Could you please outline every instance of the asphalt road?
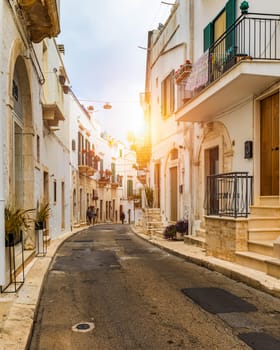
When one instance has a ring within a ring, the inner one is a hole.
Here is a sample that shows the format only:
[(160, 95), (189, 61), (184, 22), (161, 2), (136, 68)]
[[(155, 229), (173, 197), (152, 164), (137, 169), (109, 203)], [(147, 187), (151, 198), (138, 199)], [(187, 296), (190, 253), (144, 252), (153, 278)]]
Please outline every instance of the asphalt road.
[(269, 350), (280, 349), (280, 300), (225, 277), (222, 275), (187, 262), (180, 258), (171, 255), (136, 236), (127, 225), (107, 225), (92, 226), (66, 240), (58, 251), (51, 266), (46, 279), (34, 325), (34, 330), (29, 350), (132, 350), (205, 349), (240, 350), (244, 349)]

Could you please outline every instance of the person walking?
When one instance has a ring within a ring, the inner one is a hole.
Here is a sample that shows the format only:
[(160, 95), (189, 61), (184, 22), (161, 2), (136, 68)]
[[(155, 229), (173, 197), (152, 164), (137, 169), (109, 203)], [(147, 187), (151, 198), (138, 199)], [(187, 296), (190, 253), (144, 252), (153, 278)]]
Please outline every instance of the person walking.
[(87, 217), (87, 221), (89, 225), (91, 225), (93, 217), (93, 212), (92, 207), (89, 206), (87, 210), (87, 214), (86, 212)]
[(97, 210), (93, 205), (92, 209), (93, 215), (92, 219), (93, 225), (96, 223), (97, 211)]
[(125, 216), (124, 212), (121, 212), (120, 217), (122, 224), (124, 224)]

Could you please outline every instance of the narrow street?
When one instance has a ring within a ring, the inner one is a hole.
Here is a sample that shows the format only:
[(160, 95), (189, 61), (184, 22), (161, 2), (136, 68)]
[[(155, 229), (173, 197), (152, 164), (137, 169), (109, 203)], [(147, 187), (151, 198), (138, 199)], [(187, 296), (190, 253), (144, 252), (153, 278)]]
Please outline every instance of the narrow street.
[(189, 263), (180, 258), (171, 255), (136, 236), (127, 225), (111, 225), (107, 224), (91, 227), (69, 238), (58, 250), (45, 281), (29, 350), (108, 350), (143, 349), (147, 350), (182, 349), (265, 349), (273, 350), (280, 348), (280, 300), (225, 277), (220, 274)]

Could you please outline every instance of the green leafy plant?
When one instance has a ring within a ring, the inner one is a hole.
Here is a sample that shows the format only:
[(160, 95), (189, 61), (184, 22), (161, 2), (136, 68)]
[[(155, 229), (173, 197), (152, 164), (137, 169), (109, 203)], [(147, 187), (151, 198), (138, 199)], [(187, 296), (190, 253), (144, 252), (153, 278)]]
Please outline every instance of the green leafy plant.
[(50, 210), (51, 210), (48, 202), (42, 202), (36, 212), (35, 225), (35, 229), (40, 229), (44, 228), (45, 224), (46, 221), (50, 214)]
[(13, 206), (9, 205), (5, 207), (5, 237), (6, 243), (7, 245), (16, 243), (16, 242), (20, 241), (22, 231), (27, 231), (30, 227), (32, 220), (32, 219), (29, 214), (33, 212), (34, 210), (35, 209), (30, 209), (14, 208)]
[(148, 207), (151, 208), (153, 207), (154, 193), (152, 188), (147, 186), (145, 188), (145, 193), (147, 201)]
[(177, 232), (181, 233), (182, 234), (188, 234), (188, 221), (186, 220), (178, 220), (175, 225), (176, 225), (176, 228)]
[(164, 238), (167, 239), (172, 240), (176, 239), (176, 234), (177, 230), (176, 229), (176, 225), (172, 224), (173, 225), (169, 225), (165, 227), (164, 231), (163, 235), (164, 233)]

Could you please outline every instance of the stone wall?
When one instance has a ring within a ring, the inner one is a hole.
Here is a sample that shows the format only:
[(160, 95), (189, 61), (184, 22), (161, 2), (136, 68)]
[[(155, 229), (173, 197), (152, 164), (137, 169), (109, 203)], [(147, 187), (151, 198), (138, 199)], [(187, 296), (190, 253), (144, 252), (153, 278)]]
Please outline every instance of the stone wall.
[(206, 251), (207, 255), (209, 255), (226, 260), (231, 261), (235, 261), (235, 251), (248, 251), (247, 244), (248, 220), (245, 218), (241, 218), (237, 219), (233, 218), (209, 217), (205, 217), (206, 235)]

